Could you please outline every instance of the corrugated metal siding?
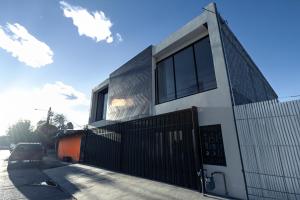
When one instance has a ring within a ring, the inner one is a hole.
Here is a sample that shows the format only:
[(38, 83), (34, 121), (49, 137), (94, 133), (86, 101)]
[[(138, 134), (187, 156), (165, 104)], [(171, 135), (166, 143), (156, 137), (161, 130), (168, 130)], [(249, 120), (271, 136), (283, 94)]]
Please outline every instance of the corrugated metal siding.
[(249, 199), (300, 199), (300, 100), (285, 102), (274, 101), (268, 101), (237, 106), (234, 107), (237, 127), (241, 150), (242, 157), (245, 173), (247, 186), (249, 195)]

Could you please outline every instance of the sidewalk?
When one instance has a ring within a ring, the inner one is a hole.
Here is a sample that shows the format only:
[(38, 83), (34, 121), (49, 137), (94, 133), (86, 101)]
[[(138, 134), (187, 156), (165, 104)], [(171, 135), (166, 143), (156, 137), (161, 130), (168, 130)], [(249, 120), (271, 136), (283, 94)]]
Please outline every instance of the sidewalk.
[(113, 172), (89, 166), (77, 164), (67, 166), (44, 170), (44, 173), (61, 187), (65, 191), (72, 195), (78, 200), (91, 199), (95, 200), (99, 199), (104, 200), (112, 200), (116, 199), (121, 200), (160, 200), (164, 199), (185, 200), (208, 200), (214, 198), (205, 197), (199, 192), (163, 183)]

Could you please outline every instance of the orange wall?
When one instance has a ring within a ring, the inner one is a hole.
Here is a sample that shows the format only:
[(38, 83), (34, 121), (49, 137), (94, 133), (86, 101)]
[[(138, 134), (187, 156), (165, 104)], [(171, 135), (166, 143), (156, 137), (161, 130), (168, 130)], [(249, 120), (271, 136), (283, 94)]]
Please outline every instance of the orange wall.
[(80, 157), (80, 151), (81, 139), (81, 135), (74, 135), (76, 136), (72, 136), (60, 139), (59, 141), (58, 152), (58, 156), (61, 160), (65, 156), (73, 157), (72, 158), (72, 160), (78, 162)]

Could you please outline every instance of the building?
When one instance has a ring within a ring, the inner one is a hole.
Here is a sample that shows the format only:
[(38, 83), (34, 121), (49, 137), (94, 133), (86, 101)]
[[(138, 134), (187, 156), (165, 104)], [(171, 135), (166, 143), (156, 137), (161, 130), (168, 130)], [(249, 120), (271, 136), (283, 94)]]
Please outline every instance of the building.
[(217, 13), (216, 5), (212, 2), (204, 9), (203, 13), (185, 25), (160, 43), (148, 47), (112, 73), (109, 77), (93, 89), (89, 123), (90, 128), (95, 129), (117, 123), (154, 116), (159, 116), (168, 113), (196, 107), (202, 147), (202, 154), (203, 168), (201, 173), (211, 174), (218, 173), (226, 176), (226, 184), (220, 175), (215, 176), (215, 188), (210, 192), (219, 195), (227, 195), (235, 198), (246, 199), (246, 188), (234, 114), (233, 106), (262, 101), (277, 99), (277, 95), (263, 75), (221, 17)]
[(66, 130), (58, 133), (56, 137), (57, 154), (58, 158), (62, 160), (66, 160), (74, 162), (78, 162), (80, 161), (81, 147), (81, 138), (88, 132), (85, 130)]

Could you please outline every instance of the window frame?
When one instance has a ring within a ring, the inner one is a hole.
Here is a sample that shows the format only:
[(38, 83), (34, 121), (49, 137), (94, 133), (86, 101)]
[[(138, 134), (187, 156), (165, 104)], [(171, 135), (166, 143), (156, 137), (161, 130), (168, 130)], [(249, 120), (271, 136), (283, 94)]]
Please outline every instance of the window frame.
[[(104, 95), (107, 94), (107, 99), (108, 97), (108, 87), (104, 87), (106, 88), (102, 88), (98, 90), (94, 93), (96, 98), (95, 99), (95, 109), (94, 122), (105, 120), (106, 118), (103, 117), (104, 107), (104, 106), (107, 106), (107, 102), (106, 105), (104, 105)], [(100, 106), (102, 106), (101, 112), (101, 116), (99, 119), (98, 117), (100, 114), (98, 114)], [(102, 94), (101, 101), (101, 105), (99, 105), (100, 101), (99, 103), (99, 96), (100, 92)]]
[[(212, 90), (217, 89), (218, 87), (215, 71), (215, 68), (214, 70), (214, 74), (216, 82), (216, 86), (209, 89), (200, 91), (199, 83), (198, 78), (198, 74), (196, 58), (195, 51), (195, 47), (194, 47), (196, 43), (201, 41), (207, 38), (207, 36), (210, 40), (209, 35), (207, 35), (197, 40), (190, 44), (166, 57), (160, 60), (156, 63), (155, 72), (155, 105), (157, 105), (168, 102), (183, 98), (197, 94), (206, 92)], [(197, 92), (183, 96), (179, 97), (177, 95), (176, 81), (175, 68), (174, 57), (176, 54), (181, 52), (190, 47), (192, 47), (193, 52), (193, 56), (194, 68), (196, 79), (197, 88)], [(174, 83), (175, 99), (170, 100), (162, 102), (159, 102), (159, 98), (158, 87), (159, 87), (158, 82), (158, 64), (171, 57), (172, 57), (173, 63), (173, 71)], [(213, 67), (215, 67), (214, 62), (213, 60)], [(213, 53), (212, 55), (212, 60), (213, 58)], [(210, 50), (212, 51), (211, 47)]]
[[(202, 143), (202, 152), (203, 164), (208, 165), (222, 166), (226, 167), (227, 165), (225, 149), (223, 136), (223, 132), (222, 125), (220, 124), (214, 124), (210, 125), (207, 125), (199, 126), (199, 132)], [(216, 156), (206, 155), (205, 154), (208, 150), (210, 153), (214, 150), (208, 149), (207, 150), (205, 145), (206, 143), (210, 145), (208, 146), (213, 146), (219, 145), (214, 151), (215, 152), (219, 151), (219, 152), (221, 155)], [(208, 138), (210, 136), (206, 136), (206, 138), (205, 138), (203, 133), (204, 131), (209, 132), (215, 132), (213, 133), (219, 132), (220, 136), (218, 139), (217, 136), (218, 134), (211, 136)], [(222, 141), (218, 143), (219, 142), (211, 143), (210, 140), (208, 140), (212, 138), (220, 140)]]
[[(176, 82), (175, 72), (174, 59), (175, 58), (170, 56), (166, 58), (165, 58), (159, 62), (163, 62), (168, 59), (171, 58), (172, 62), (172, 69), (173, 73), (172, 77), (174, 82), (174, 99), (168, 100), (162, 102), (158, 102), (160, 101), (159, 94), (160, 93), (158, 85), (159, 81), (158, 72), (159, 67), (156, 67), (155, 70), (155, 104), (159, 104), (175, 100), (177, 99), (176, 85), (175, 80)], [(157, 64), (158, 66), (158, 62)]]
[[(217, 82), (215, 68), (213, 57), (213, 55), (211, 47), (209, 35), (208, 35), (204, 37), (199, 40), (194, 42), (193, 44), (193, 48), (194, 58), (195, 66), (197, 81), (198, 89), (198, 93), (200, 93), (215, 89), (217, 88)], [(201, 42), (201, 41), (206, 39), (208, 38), (210, 46), (211, 54), (213, 69), (213, 70), (215, 81), (216, 86), (208, 89), (201, 90), (199, 82), (199, 77), (200, 75), (198, 73), (198, 67), (196, 57), (196, 51), (195, 49), (196, 43)]]
[[(193, 95), (199, 93), (199, 85), (198, 81), (197, 68), (195, 58), (194, 44), (197, 42), (194, 42), (188, 46), (181, 49), (168, 57), (171, 57), (172, 55), (173, 61), (173, 68), (174, 76), (175, 92), (175, 99), (173, 100), (179, 99), (184, 97)], [(191, 47), (192, 51), (193, 62), (194, 66), (195, 79), (196, 83), (197, 91), (193, 92), (195, 93), (185, 95), (178, 97), (177, 92), (176, 76), (175, 59), (175, 55), (176, 55), (182, 52)]]

